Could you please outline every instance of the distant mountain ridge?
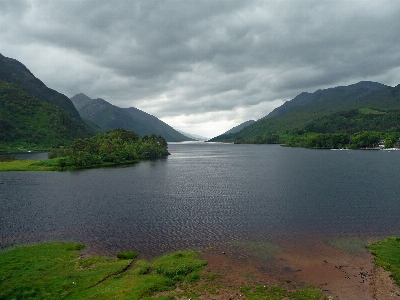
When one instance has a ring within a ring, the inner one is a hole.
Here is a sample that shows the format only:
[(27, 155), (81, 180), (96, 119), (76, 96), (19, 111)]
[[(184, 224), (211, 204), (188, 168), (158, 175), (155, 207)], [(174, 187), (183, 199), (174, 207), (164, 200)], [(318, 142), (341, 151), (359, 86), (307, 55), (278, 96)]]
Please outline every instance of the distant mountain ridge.
[[(307, 107), (308, 104), (313, 103), (319, 102), (328, 103), (332, 110), (335, 104), (339, 104), (339, 106), (342, 106), (343, 97), (347, 97), (351, 98), (355, 96), (359, 98), (367, 96), (371, 92), (387, 86), (380, 83), (373, 82), (367, 81), (362, 81), (355, 84), (352, 84), (348, 86), (340, 86), (317, 91), (313, 93), (303, 92), (291, 100), (286, 102), (282, 105), (276, 108), (266, 116), (262, 119), (266, 118), (270, 118), (283, 115), (292, 110), (298, 108), (303, 107), (301, 108)], [(334, 104), (335, 98), (341, 100), (337, 103)]]
[(94, 123), (103, 131), (107, 131), (117, 128), (123, 128), (129, 130), (133, 130), (141, 136), (154, 134), (163, 136), (168, 142), (176, 142), (192, 140), (192, 139), (183, 135), (164, 122), (153, 116), (134, 107), (126, 108), (121, 108), (112, 104), (101, 98), (93, 99), (81, 93), (70, 98), (72, 102), (75, 106), (82, 118)]
[(380, 83), (365, 81), (347, 86), (341, 86), (322, 90), (318, 90), (313, 93), (304, 92), (277, 108), (267, 115), (256, 122), (246, 127), (239, 132), (227, 135), (221, 135), (212, 139), (213, 141), (217, 141), (247, 143), (269, 143), (284, 142), (285, 135), (289, 135), (297, 130), (301, 130), (310, 122), (315, 119), (331, 115), (338, 112), (367, 108), (382, 111), (395, 110), (400, 108), (400, 85), (393, 87), (387, 86)]

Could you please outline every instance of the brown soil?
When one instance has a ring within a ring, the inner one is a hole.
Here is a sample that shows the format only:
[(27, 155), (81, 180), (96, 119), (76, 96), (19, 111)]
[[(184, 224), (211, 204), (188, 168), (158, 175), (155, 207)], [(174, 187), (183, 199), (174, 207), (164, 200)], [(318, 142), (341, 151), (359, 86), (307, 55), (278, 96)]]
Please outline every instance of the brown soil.
[(201, 257), (209, 262), (205, 270), (206, 274), (220, 274), (218, 294), (207, 295), (204, 299), (243, 299), (240, 290), (240, 286), (248, 285), (252, 286), (259, 285), (272, 286), (277, 285), (289, 290), (295, 290), (311, 285), (319, 288), (324, 291), (325, 299), (361, 299), (365, 300), (374, 299), (400, 299), (400, 288), (392, 280), (387, 272), (373, 264), (373, 256), (366, 250), (362, 250), (355, 253), (336, 248), (325, 241), (319, 239), (311, 241), (286, 242), (279, 243), (282, 251), (272, 256), (264, 257), (250, 251), (244, 254), (243, 250), (227, 248), (225, 252), (209, 251)]

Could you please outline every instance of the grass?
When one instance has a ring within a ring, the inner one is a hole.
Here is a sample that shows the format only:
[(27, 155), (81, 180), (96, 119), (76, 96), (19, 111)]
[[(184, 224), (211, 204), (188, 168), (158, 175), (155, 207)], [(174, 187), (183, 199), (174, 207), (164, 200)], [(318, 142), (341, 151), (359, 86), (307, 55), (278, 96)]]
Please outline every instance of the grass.
[(400, 238), (393, 237), (368, 245), (367, 248), (371, 250), (372, 253), (375, 257), (375, 263), (391, 273), (391, 277), (395, 280), (398, 285), (400, 285)]
[[(198, 299), (204, 295), (210, 299), (228, 289), (223, 284), (223, 277), (217, 274), (206, 274), (202, 271), (207, 262), (199, 259), (197, 253), (190, 251), (182, 251), (168, 254), (150, 261), (142, 260), (118, 259), (107, 256), (83, 258), (79, 256), (79, 251), (84, 247), (83, 244), (54, 242), (49, 243), (11, 248), (0, 252), (0, 299), (156, 299), (160, 300), (183, 299)], [(242, 293), (245, 299), (290, 299), (294, 300), (311, 299), (322, 299), (322, 291), (312, 287), (294, 291), (287, 291), (278, 287), (266, 287), (229, 287), (228, 290)], [(136, 258), (136, 252), (124, 252), (122, 256)]]
[(61, 169), (54, 164), (43, 164), (41, 160), (20, 160), (14, 159), (16, 160), (6, 160), (0, 161), (0, 171), (47, 171), (58, 170)]
[[(78, 252), (83, 246), (79, 244), (69, 243), (47, 243), (37, 245), (18, 247), (0, 252), (0, 299), (109, 299), (113, 297), (119, 299), (143, 299), (159, 292), (174, 290), (176, 283), (184, 281), (189, 275), (198, 273), (205, 265), (205, 261), (197, 259), (197, 253), (187, 251), (170, 254), (156, 259), (152, 262), (141, 260), (136, 261), (131, 268), (124, 272), (121, 271), (130, 265), (131, 260), (119, 260), (108, 257), (102, 257), (80, 258)], [(128, 256), (132, 256), (130, 252)]]
[(7, 159), (0, 159), (0, 172), (3, 171), (54, 171), (71, 170), (86, 169), (102, 167), (109, 167), (121, 165), (133, 164), (138, 162), (139, 160), (127, 161), (120, 163), (105, 163), (97, 165), (93, 165), (88, 167), (78, 166), (69, 166), (65, 168), (61, 168), (59, 165), (59, 160), (63, 158), (53, 158), (55, 159), (39, 160), (29, 160)]
[(136, 258), (138, 255), (138, 253), (133, 251), (127, 251), (129, 252), (124, 252), (117, 254), (117, 258), (122, 259), (131, 259), (131, 260)]

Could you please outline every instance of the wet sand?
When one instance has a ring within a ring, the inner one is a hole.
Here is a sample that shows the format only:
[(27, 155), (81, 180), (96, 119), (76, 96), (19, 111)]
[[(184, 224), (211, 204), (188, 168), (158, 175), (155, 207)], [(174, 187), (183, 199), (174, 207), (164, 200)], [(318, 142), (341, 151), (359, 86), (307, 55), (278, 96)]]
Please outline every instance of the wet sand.
[(366, 300), (373, 299), (400, 299), (400, 287), (395, 284), (386, 271), (374, 265), (373, 257), (368, 250), (353, 252), (339, 249), (320, 239), (316, 240), (296, 243), (281, 243), (281, 252), (265, 258), (256, 253), (245, 253), (236, 249), (228, 249), (222, 252), (217, 252), (221, 249), (213, 251), (208, 251), (201, 257), (209, 262), (204, 272), (212, 274), (216, 273), (221, 275), (220, 293), (216, 295), (207, 295), (204, 299), (241, 299), (240, 286), (249, 285), (253, 286), (258, 285), (272, 286), (277, 285), (289, 290), (295, 290), (311, 285), (319, 288), (324, 291), (325, 299), (362, 299)]

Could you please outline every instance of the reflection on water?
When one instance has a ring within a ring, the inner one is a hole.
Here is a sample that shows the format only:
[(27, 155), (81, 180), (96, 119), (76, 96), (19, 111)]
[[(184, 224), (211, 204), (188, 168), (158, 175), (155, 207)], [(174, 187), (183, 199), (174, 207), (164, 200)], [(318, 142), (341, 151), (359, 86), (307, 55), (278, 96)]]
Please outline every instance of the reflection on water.
[(355, 235), (360, 236), (397, 234), (400, 228), (398, 220), (400, 187), (398, 180), (397, 171), (400, 160), (400, 152), (369, 151), (325, 151), (285, 148), (274, 145), (245, 145), (190, 143), (186, 144), (170, 144), (169, 149), (172, 155), (165, 159), (144, 162), (124, 167), (62, 172), (16, 172), (0, 173), (0, 238), (1, 246), (47, 240), (73, 240), (86, 243), (91, 251), (114, 253), (121, 250), (134, 249), (142, 253), (153, 254), (190, 247), (204, 247), (227, 242), (239, 244), (244, 240), (278, 240), (311, 235)]

